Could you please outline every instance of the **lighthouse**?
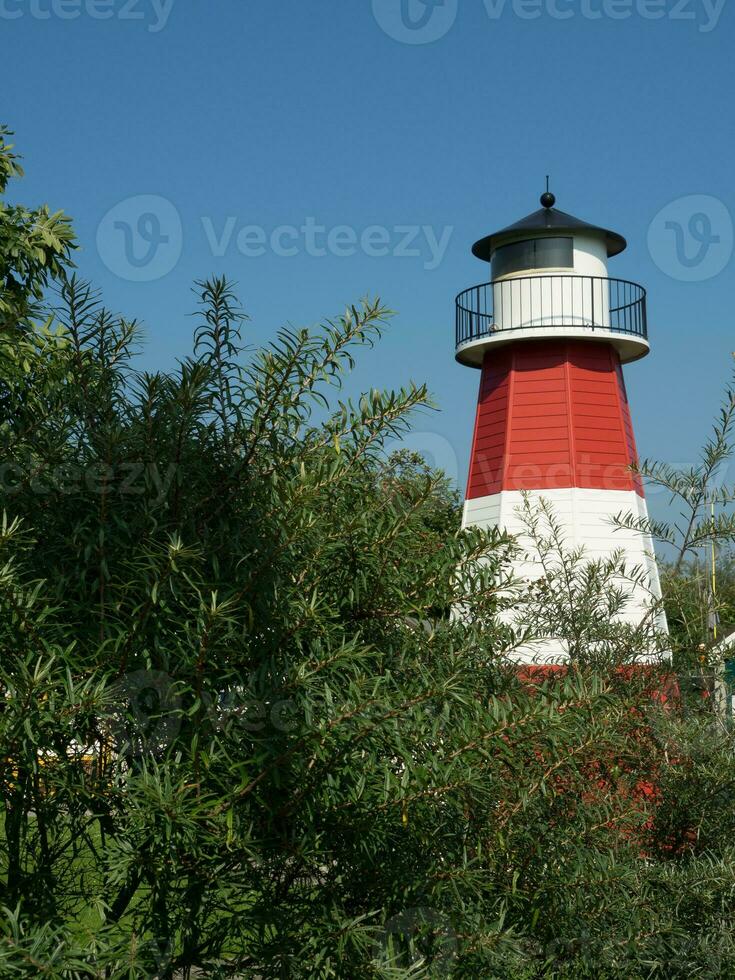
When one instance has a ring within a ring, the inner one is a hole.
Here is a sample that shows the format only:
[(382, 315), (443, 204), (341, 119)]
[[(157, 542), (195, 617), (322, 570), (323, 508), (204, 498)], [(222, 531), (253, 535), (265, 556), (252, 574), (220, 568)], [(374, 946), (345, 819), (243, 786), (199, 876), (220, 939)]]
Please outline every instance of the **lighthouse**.
[[(532, 507), (543, 498), (553, 511), (568, 549), (583, 548), (585, 559), (603, 559), (622, 551), (627, 565), (644, 571), (620, 617), (634, 625), (646, 618), (661, 594), (652, 542), (648, 534), (614, 527), (614, 518), (622, 513), (647, 518), (643, 484), (632, 468), (638, 458), (622, 366), (649, 354), (645, 289), (636, 283), (608, 276), (608, 262), (627, 247), (623, 236), (558, 210), (547, 185), (539, 210), (473, 244), (472, 253), (490, 266), (484, 282), (461, 292), (456, 299), (456, 361), (481, 373), (462, 526), (497, 527), (517, 536), (521, 547), (515, 566), (519, 578), (533, 579), (542, 573), (522, 516), (524, 498)], [(520, 662), (564, 663), (569, 657), (563, 640), (549, 636), (515, 655)], [(662, 613), (657, 613), (657, 626), (666, 628)]]

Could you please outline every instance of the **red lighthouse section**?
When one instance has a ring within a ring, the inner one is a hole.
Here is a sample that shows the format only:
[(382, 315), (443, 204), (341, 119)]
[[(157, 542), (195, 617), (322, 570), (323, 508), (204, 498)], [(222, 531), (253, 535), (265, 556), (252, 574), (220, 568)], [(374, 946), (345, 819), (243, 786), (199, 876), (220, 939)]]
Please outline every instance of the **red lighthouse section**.
[(547, 490), (573, 487), (636, 492), (643, 497), (641, 479), (629, 469), (637, 458), (633, 430), (619, 355), (610, 343), (561, 339), (517, 342), (487, 350), (483, 363), (467, 491), (467, 499), (492, 495), (505, 490)]

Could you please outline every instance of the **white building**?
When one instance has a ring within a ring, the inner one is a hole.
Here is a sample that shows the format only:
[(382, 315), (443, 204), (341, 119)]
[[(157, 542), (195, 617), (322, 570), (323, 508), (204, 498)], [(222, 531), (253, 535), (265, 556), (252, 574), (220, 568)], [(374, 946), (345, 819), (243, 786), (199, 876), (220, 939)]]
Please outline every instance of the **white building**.
[[(608, 260), (626, 247), (626, 240), (616, 233), (585, 222), (556, 209), (554, 196), (547, 191), (541, 198), (541, 208), (521, 220), (474, 243), (473, 254), (490, 265), (488, 280), (457, 296), (456, 359), (462, 364), (481, 371), (478, 401), (463, 519), (464, 526), (499, 526), (523, 539), (524, 525), (518, 513), (525, 491), (532, 502), (547, 499), (562, 525), (568, 548), (583, 546), (588, 559), (604, 558), (623, 548), (628, 562), (645, 570), (645, 581), (636, 587), (622, 617), (634, 624), (649, 614), (651, 602), (660, 599), (659, 579), (650, 536), (639, 532), (613, 529), (612, 518), (621, 513), (648, 516), (641, 479), (631, 470), (637, 454), (622, 366), (649, 354), (645, 290), (638, 284), (608, 277)], [(565, 662), (565, 645), (551, 636), (540, 645), (518, 654), (519, 661)], [(539, 575), (538, 558), (530, 545), (516, 567), (520, 576), (531, 579)], [(661, 613), (657, 625), (666, 627)]]

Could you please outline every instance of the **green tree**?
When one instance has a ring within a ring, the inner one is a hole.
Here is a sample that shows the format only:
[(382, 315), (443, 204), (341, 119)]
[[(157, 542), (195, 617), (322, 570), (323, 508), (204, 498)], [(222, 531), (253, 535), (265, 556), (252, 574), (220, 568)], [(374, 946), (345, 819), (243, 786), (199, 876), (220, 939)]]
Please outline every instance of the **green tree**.
[[(697, 668), (705, 650), (710, 648), (717, 637), (716, 625), (721, 618), (726, 624), (733, 616), (732, 574), (727, 552), (735, 540), (735, 487), (726, 481), (726, 468), (735, 451), (735, 375), (725, 389), (721, 409), (696, 463), (690, 467), (676, 468), (664, 462), (644, 459), (637, 469), (648, 486), (665, 493), (669, 501), (669, 519), (640, 518), (632, 514), (619, 515), (617, 525), (649, 534), (671, 558), (664, 568), (663, 581), (666, 613), (670, 624), (674, 663), (683, 670)], [(713, 582), (711, 565), (717, 561), (717, 551), (724, 552), (725, 560), (719, 564), (722, 575), (720, 590)]]
[(32, 209), (10, 204), (1, 199), (11, 178), (21, 176), (23, 172), (17, 155), (13, 153), (13, 144), (6, 142), (12, 134), (8, 127), (0, 126), (0, 331), (26, 323), (49, 280), (61, 275), (70, 264), (70, 253), (75, 246), (70, 220), (61, 212), (51, 213), (47, 205)]

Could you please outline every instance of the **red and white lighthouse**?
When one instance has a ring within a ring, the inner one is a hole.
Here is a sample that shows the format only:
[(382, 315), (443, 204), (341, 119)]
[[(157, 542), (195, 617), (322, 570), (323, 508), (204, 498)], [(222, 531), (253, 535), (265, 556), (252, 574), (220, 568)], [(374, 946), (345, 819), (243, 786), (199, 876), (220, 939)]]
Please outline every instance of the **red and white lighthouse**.
[[(533, 500), (542, 497), (550, 503), (570, 548), (584, 547), (586, 558), (603, 558), (623, 549), (629, 564), (645, 569), (647, 580), (636, 586), (623, 617), (633, 623), (648, 615), (652, 599), (660, 598), (660, 584), (650, 536), (614, 528), (612, 519), (623, 512), (645, 517), (647, 512), (642, 483), (630, 467), (636, 460), (636, 448), (622, 366), (648, 354), (645, 289), (633, 282), (608, 277), (608, 260), (627, 247), (624, 237), (555, 209), (555, 196), (547, 191), (541, 198), (541, 209), (475, 243), (472, 254), (491, 265), (489, 281), (466, 290), (457, 297), (456, 358), (461, 364), (482, 370), (463, 519), (463, 526), (498, 526), (524, 539), (524, 525), (520, 512), (525, 492)], [(566, 659), (564, 644), (552, 637), (517, 658), (558, 664)], [(528, 552), (519, 561), (518, 575), (533, 578), (534, 556)]]

